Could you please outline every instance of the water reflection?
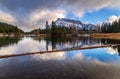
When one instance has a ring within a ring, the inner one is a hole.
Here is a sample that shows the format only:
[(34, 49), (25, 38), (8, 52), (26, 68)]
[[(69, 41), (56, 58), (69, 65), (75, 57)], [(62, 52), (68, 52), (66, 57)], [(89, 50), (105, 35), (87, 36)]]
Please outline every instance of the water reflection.
[(10, 45), (17, 44), (20, 39), (20, 37), (0, 37), (0, 47), (6, 46)]
[(118, 53), (117, 49), (116, 49), (112, 47), (108, 47), (107, 50), (109, 54), (114, 54)]
[[(98, 48), (94, 49), (80, 50), (69, 51), (59, 52), (48, 53), (31, 55), (27, 56), (16, 57), (12, 58), (0, 59), (0, 79), (119, 79), (120, 77), (120, 59), (119, 55), (120, 50), (120, 46), (113, 46), (115, 47)], [(2, 45), (1, 44), (0, 55), (16, 54), (21, 53), (32, 52), (43, 51), (52, 50), (56, 50), (66, 48), (75, 47), (79, 47), (93, 45), (112, 44), (116, 43), (117, 45), (119, 42), (118, 40), (118, 42), (111, 40), (111, 42), (108, 40), (98, 39), (94, 39), (90, 37), (82, 38), (57, 38), (52, 39), (50, 38), (38, 38), (24, 37), (16, 43), (12, 44), (4, 45), (6, 46)]]
[[(120, 40), (108, 39), (101, 39), (101, 43), (104, 44), (120, 44)], [(114, 46), (113, 48), (115, 51), (116, 49), (119, 54), (120, 57), (120, 45), (116, 46)]]
[(49, 50), (50, 45), (52, 48), (50, 50), (52, 49), (53, 50), (66, 48), (79, 47), (86, 46), (97, 45), (101, 45), (101, 39), (94, 39), (90, 37), (83, 37), (85, 38), (79, 37), (71, 37), (67, 38), (36, 38), (36, 40), (39, 40), (41, 42), (43, 40), (47, 41), (46, 42), (46, 50)]
[[(10, 43), (11, 45), (4, 46), (6, 44), (2, 43), (5, 44), (2, 46), (1, 47), (0, 52), (3, 52), (1, 53), (0, 54), (1, 55), (16, 54), (22, 53), (35, 52), (45, 51), (56, 50), (67, 48), (77, 47), (88, 46), (95, 45), (110, 44), (114, 44), (114, 41), (112, 40), (96, 39), (94, 39), (90, 37), (80, 38), (82, 37), (76, 38), (78, 37), (70, 38), (52, 38), (54, 39), (48, 38), (36, 38), (28, 37), (24, 37), (16, 43), (14, 44), (13, 45), (10, 40)], [(110, 47), (107, 49), (108, 53), (113, 54), (117, 52), (118, 54), (120, 50), (120, 46), (116, 46), (114, 47)], [(7, 37), (3, 38), (8, 40), (12, 39), (11, 40), (16, 39), (20, 39), (18, 38), (5, 38)], [(115, 41), (115, 44), (119, 43), (119, 41)], [(108, 42), (105, 42), (106, 41)]]
[(43, 39), (41, 42), (33, 40), (32, 38), (28, 37), (27, 38), (25, 37), (23, 38), (21, 39), (23, 40), (21, 40), (16, 44), (9, 45), (5, 47), (1, 47), (0, 52), (3, 52), (1, 53), (0, 54), (0, 55), (4, 55), (13, 54), (25, 53), (30, 52), (43, 51), (47, 50), (46, 49), (46, 43)]
[(66, 57), (65, 52), (55, 52), (51, 53), (38, 54), (33, 55), (32, 57), (37, 60), (43, 60), (47, 61), (52, 60), (64, 60)]
[(120, 59), (119, 54), (117, 50), (114, 50), (114, 48), (108, 47), (106, 48), (100, 48), (94, 49), (80, 50), (69, 51), (61, 52), (47, 53), (41, 54), (37, 54), (32, 56), (33, 58), (40, 61), (43, 60), (47, 61), (56, 60), (65, 60), (63, 61), (67, 60), (65, 61), (72, 60), (78, 60), (87, 61), (92, 62), (90, 61), (97, 63), (105, 63), (103, 64), (107, 63), (105, 64), (111, 63), (109, 64), (113, 64), (117, 65), (115, 64), (120, 64), (119, 61), (120, 63)]
[(117, 46), (112, 47), (112, 48), (114, 52), (111, 53), (113, 53), (117, 52), (120, 57), (120, 45), (119, 45)]
[(7, 45), (3, 43), (1, 46), (0, 52), (3, 52), (1, 53), (0, 54), (1, 55), (13, 54), (20, 53), (34, 52), (45, 51), (52, 50), (56, 50), (65, 48), (78, 47), (89, 45), (95, 45), (100, 44), (99, 40), (94, 40), (93, 38), (93, 40), (90, 38), (60, 38), (62, 39), (58, 38), (53, 38), (55, 39), (47, 38), (40, 38), (38, 39), (29, 37), (25, 37), (23, 38), (17, 42), (15, 41), (13, 41), (17, 43), (13, 44), (11, 42), (11, 40), (14, 39), (15, 38), (10, 38), (12, 39), (10, 40), (9, 38), (4, 38), (7, 39), (10, 43), (11, 45), (8, 45), (4, 47), (4, 45)]
[[(6, 59), (1, 59), (0, 62), (0, 79), (119, 79), (120, 77), (120, 65), (116, 63), (112, 63), (111, 60), (118, 61), (118, 58), (120, 62), (120, 58), (114, 56), (110, 56), (110, 54), (108, 54), (106, 48), (103, 49), (103, 51), (100, 47), (100, 49), (95, 49), (77, 51), (65, 52), (60, 52), (40, 54), (36, 55), (19, 57)], [(95, 52), (98, 51), (99, 50), (99, 52)], [(104, 53), (101, 52), (105, 51), (104, 52)], [(109, 61), (104, 61), (107, 60)], [(101, 49), (102, 51), (100, 51)]]

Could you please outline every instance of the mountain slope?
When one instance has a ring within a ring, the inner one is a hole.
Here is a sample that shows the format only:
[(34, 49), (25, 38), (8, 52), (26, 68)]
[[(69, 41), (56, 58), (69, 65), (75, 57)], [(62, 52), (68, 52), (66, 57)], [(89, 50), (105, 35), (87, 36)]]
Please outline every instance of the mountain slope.
[(58, 18), (55, 22), (56, 26), (60, 27), (58, 26), (64, 27), (62, 26), (67, 27), (69, 27), (67, 28), (73, 27), (77, 29), (78, 30), (97, 30), (97, 26), (96, 26), (92, 24), (85, 24), (80, 21), (70, 19), (62, 18)]
[(15, 33), (23, 33), (23, 31), (16, 26), (5, 23), (0, 22), (0, 33), (8, 33), (6, 34)]

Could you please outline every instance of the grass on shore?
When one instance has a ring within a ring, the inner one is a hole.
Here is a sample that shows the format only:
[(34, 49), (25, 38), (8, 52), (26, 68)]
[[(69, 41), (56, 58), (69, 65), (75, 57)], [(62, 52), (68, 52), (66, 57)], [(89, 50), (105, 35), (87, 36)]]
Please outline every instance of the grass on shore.
[(96, 33), (92, 34), (92, 37), (94, 38), (98, 38), (111, 39), (120, 40), (120, 33)]

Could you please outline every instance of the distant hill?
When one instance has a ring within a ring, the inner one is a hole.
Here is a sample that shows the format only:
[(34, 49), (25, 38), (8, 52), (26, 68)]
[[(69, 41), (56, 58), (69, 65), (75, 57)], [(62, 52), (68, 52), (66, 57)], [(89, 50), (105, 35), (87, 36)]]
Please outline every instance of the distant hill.
[(23, 31), (16, 26), (9, 24), (1, 22), (0, 23), (0, 33), (9, 34), (13, 33), (16, 34), (21, 33), (25, 33)]

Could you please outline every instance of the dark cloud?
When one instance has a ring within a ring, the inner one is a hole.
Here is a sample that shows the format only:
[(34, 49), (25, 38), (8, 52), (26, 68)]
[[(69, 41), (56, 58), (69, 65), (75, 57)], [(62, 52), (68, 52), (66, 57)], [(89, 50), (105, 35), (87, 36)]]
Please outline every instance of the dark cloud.
[[(101, 8), (108, 7), (113, 7), (117, 6), (118, 8), (120, 1), (118, 0), (87, 0), (0, 0), (0, 17), (3, 17), (0, 20), (1, 21), (5, 21), (9, 23), (11, 23), (17, 25), (21, 28), (26, 31), (32, 30), (32, 29), (40, 27), (43, 28), (44, 26), (45, 21), (47, 20), (51, 21), (53, 18), (53, 20), (57, 18), (65, 17), (67, 13), (67, 11), (71, 11), (71, 12), (78, 17), (82, 17), (86, 11), (90, 11), (90, 12), (101, 9)], [(10, 17), (10, 22), (9, 20)]]
[(12, 1), (8, 0), (0, 0), (0, 4), (2, 4), (2, 5), (10, 10), (14, 11), (15, 10), (19, 9), (20, 8), (24, 9), (28, 11), (36, 9), (40, 8), (38, 9), (43, 9), (47, 8), (51, 9), (59, 7), (62, 3), (63, 4), (64, 3), (60, 0), (10, 0)]

